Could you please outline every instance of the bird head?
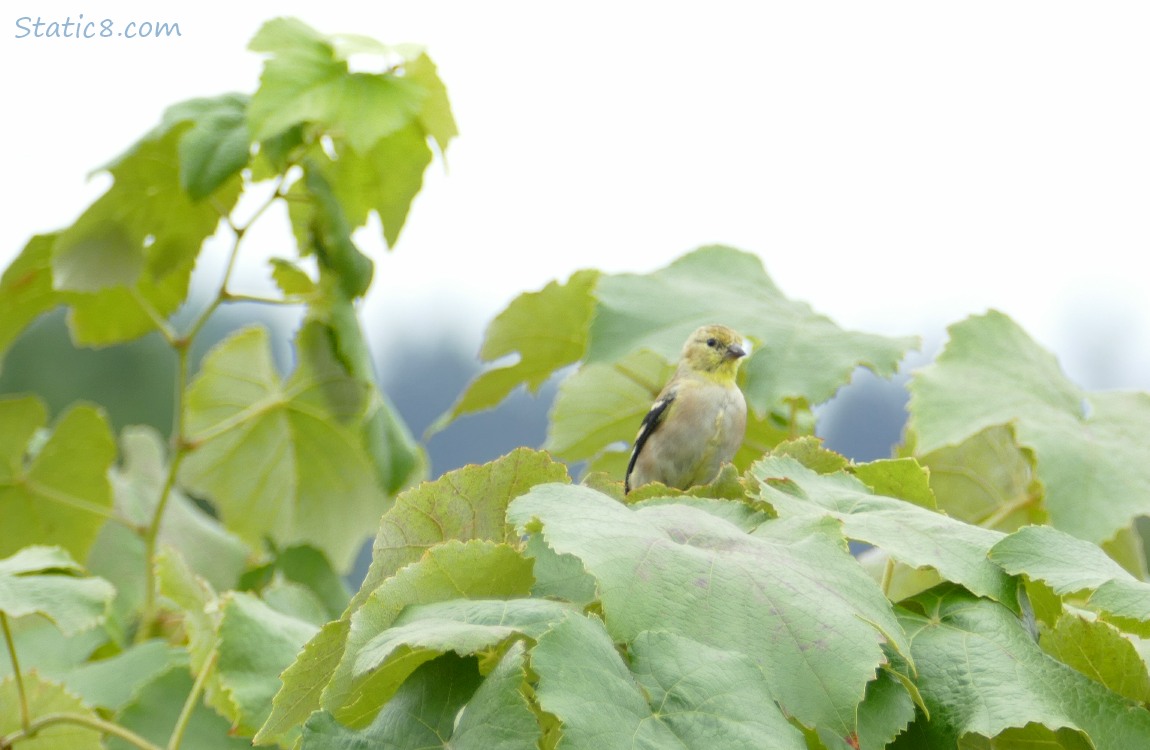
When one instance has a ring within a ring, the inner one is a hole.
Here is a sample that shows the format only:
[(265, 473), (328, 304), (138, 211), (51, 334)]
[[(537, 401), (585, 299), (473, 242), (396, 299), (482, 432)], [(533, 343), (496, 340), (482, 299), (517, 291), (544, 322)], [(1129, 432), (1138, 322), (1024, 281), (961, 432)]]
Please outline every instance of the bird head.
[(730, 328), (720, 325), (708, 325), (699, 328), (686, 340), (680, 360), (694, 370), (722, 377), (733, 377), (738, 366), (739, 360), (746, 355), (742, 336)]

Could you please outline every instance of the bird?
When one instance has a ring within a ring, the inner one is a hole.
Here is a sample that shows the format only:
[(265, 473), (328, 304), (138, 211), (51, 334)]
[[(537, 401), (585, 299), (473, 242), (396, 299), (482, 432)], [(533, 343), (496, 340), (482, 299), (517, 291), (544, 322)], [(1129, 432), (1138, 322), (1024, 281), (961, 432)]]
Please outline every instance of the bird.
[(641, 423), (627, 467), (624, 483), (625, 494), (641, 485), (656, 481), (681, 490), (713, 480), (724, 463), (730, 462), (743, 440), (746, 427), (746, 401), (736, 382), (737, 369), (742, 358), (746, 356), (742, 337), (733, 329), (720, 325), (705, 325), (694, 331), (685, 342), (676, 371), (658, 395)]

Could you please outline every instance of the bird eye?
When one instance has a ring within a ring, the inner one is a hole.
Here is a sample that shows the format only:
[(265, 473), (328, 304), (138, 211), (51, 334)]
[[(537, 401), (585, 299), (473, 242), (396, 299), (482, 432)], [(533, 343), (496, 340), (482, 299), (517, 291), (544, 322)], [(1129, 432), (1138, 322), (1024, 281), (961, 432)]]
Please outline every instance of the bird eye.
[(712, 337), (708, 339), (706, 343), (709, 347), (714, 348), (716, 347), (718, 343), (716, 339)]

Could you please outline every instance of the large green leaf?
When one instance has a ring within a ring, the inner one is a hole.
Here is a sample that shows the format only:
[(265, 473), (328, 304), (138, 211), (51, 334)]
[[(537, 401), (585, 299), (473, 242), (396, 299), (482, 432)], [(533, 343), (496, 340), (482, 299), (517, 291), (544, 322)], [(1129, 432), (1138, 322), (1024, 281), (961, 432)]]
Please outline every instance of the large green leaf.
[(837, 522), (826, 518), (768, 521), (749, 535), (732, 523), (694, 507), (669, 503), (631, 509), (587, 487), (550, 484), (537, 486), (510, 505), (509, 516), (523, 532), (539, 533), (554, 551), (578, 557), (597, 581), (607, 629), (616, 641), (630, 642), (645, 630), (667, 630), (717, 649), (746, 654), (763, 670), (772, 696), (791, 714), (807, 725), (826, 726), (842, 736), (855, 731), (855, 710), (884, 656), (879, 645), (887, 641), (906, 654), (906, 642), (883, 594), (848, 554)]
[(280, 674), (295, 658), (301, 647), (318, 630), (312, 624), (279, 613), (254, 596), (241, 592), (231, 592), (223, 597), (220, 610), (218, 658), (215, 675), (218, 686), (228, 698), (232, 709), (227, 718), (232, 719), (234, 732), (252, 736), (270, 715), (273, 698), (280, 686)]
[[(377, 648), (370, 645), (390, 631), (407, 607), (463, 598), (509, 598), (529, 595), (532, 585), (531, 562), (509, 546), (476, 539), (465, 542), (453, 541), (430, 548), (418, 562), (401, 569), (371, 593), (362, 606), (352, 614), (344, 652), (322, 696), (322, 705), (350, 724), (352, 714), (360, 722), (370, 718), (387, 697), (387, 689), (393, 689), (398, 683), (386, 682), (385, 689), (359, 674), (365, 651)], [(299, 687), (285, 675), (285, 692)]]
[(987, 559), (987, 553), (1003, 537), (1001, 533), (963, 523), (913, 503), (877, 494), (857, 478), (846, 473), (818, 474), (787, 456), (769, 456), (754, 465), (750, 473), (759, 483), (759, 498), (772, 506), (782, 518), (831, 516), (841, 522), (845, 536), (882, 548), (898, 560), (912, 567), (932, 567), (947, 579), (961, 583), (973, 592), (1016, 607), (1016, 582)]
[(930, 453), (946, 446), (956, 446), (988, 427), (1013, 423), (1020, 443), (1033, 449), (1037, 458), (1037, 476), (1046, 489), (1046, 503), (1053, 525), (1095, 543), (1107, 542), (1141, 515), (1150, 515), (1150, 393), (1086, 393), (1066, 379), (1053, 356), (1039, 346), (1016, 324), (1002, 313), (992, 312), (951, 325), (949, 342), (934, 364), (918, 372), (911, 382), (910, 425), (919, 452)]
[(989, 559), (1013, 574), (1024, 574), (1032, 579), (1043, 581), (1059, 594), (1093, 591), (1086, 605), (1127, 627), (1133, 627), (1144, 635), (1150, 635), (1150, 584), (1136, 579), (1095, 545), (1050, 527), (1029, 525), (999, 541), (989, 552)]
[[(180, 716), (182, 707), (193, 687), (193, 680), (186, 668), (174, 667), (137, 686), (130, 701), (115, 716), (116, 722), (159, 746), (163, 746), (167, 743)], [(251, 747), (250, 740), (229, 734), (230, 722), (200, 702), (192, 710), (187, 722), (180, 748), (184, 750), (238, 750)], [(136, 747), (118, 738), (108, 738), (108, 750), (132, 750)]]
[(744, 389), (750, 406), (761, 414), (792, 400), (814, 404), (828, 400), (840, 386), (849, 382), (856, 367), (863, 366), (882, 376), (892, 376), (906, 351), (918, 345), (913, 337), (895, 338), (845, 331), (806, 304), (786, 298), (775, 285), (756, 256), (727, 247), (710, 246), (689, 253), (667, 267), (646, 275), (622, 274), (603, 277), (595, 291), (599, 302), (591, 329), (587, 361), (617, 361), (630, 352), (645, 346), (669, 360), (677, 359), (684, 340), (698, 326), (715, 322), (730, 326), (754, 341), (757, 348), (744, 366), (747, 377)]
[(365, 400), (364, 386), (349, 376), (337, 360), (322, 326), (314, 322), (303, 327), (296, 341), (297, 369), (283, 382), (275, 370), (265, 329), (250, 327), (228, 338), (205, 356), (201, 371), (188, 389), (185, 414), (187, 438), (196, 446), (181, 466), (180, 481), (189, 491), (209, 497), (219, 506), (225, 525), (256, 547), (267, 537), (282, 545), (309, 543), (324, 551), (339, 569), (347, 570), (359, 550), (363, 531), (373, 526), (387, 501), (375, 483), (371, 467), (356, 430)]
[(596, 618), (568, 617), (543, 634), (531, 654), (531, 668), (538, 676), (536, 695), (541, 708), (562, 721), (562, 747), (578, 750), (613, 750), (617, 748), (747, 748), (805, 748), (800, 733), (788, 724), (774, 703), (760, 669), (745, 655), (722, 651), (670, 633), (641, 633), (632, 645), (631, 671), (620, 657), (602, 623)]
[(103, 579), (92, 577), (79, 577), (80, 568), (65, 551), (57, 547), (29, 546), (6, 558), (0, 559), (0, 611), (11, 617), (39, 614), (51, 620), (63, 634), (71, 635), (96, 626), (103, 620), (106, 608), (115, 594), (114, 588)]
[(115, 456), (115, 443), (103, 411), (88, 405), (75, 405), (58, 419), (50, 436), (34, 455), (29, 455), (29, 445), (47, 422), (47, 409), (37, 397), (0, 398), (0, 512), (6, 533), (0, 535), (0, 555), (10, 554), (21, 547), (32, 544), (60, 545), (77, 559), (83, 560), (111, 511), (113, 500), (107, 474)]
[[(28, 701), (30, 714), (34, 717), (58, 713), (69, 713), (92, 719), (98, 718), (94, 710), (84, 705), (78, 697), (68, 692), (65, 687), (43, 679), (35, 673), (24, 675), (23, 683)], [(22, 750), (103, 750), (100, 732), (90, 728), (71, 723), (59, 723), (46, 728), (31, 738), (24, 739), (14, 746)], [(0, 682), (0, 732), (0, 739), (22, 728), (20, 714), (15, 706), (19, 705), (17, 688), (14, 679), (10, 677)]]
[(567, 469), (543, 452), (520, 448), (496, 460), (483, 465), (469, 466), (449, 472), (432, 482), (425, 483), (401, 494), (380, 521), (369, 570), (352, 606), (358, 606), (387, 578), (404, 566), (419, 559), (425, 551), (444, 541), (478, 539), (497, 541), (512, 541), (516, 535), (505, 519), (508, 503), (537, 483), (566, 481)]
[[(555, 622), (572, 613), (573, 609), (563, 603), (540, 599), (513, 599), (509, 600), (459, 600), (411, 606), (403, 610), (389, 627), (344, 656), (349, 667), (346, 694), (339, 705), (325, 701), (325, 707), (344, 723), (354, 727), (368, 724), (413, 671), (421, 664), (450, 651), (463, 655), (498, 653), (515, 641), (524, 638), (535, 640)], [(342, 688), (342, 674), (337, 673), (333, 686)]]
[(51, 265), (52, 246), (56, 237), (53, 233), (33, 236), (0, 277), (0, 366), (9, 348), (25, 328), (35, 319), (62, 303), (62, 295), (53, 289)]
[(277, 18), (265, 23), (249, 44), (249, 49), (270, 55), (265, 62), (260, 85), (249, 106), (249, 123), (255, 140), (271, 138), (299, 123), (315, 123), (348, 140), (356, 149), (367, 150), (381, 138), (394, 132), (415, 119), (428, 92), (418, 83), (400, 75), (399, 69), (381, 74), (351, 73), (345, 58), (329, 38), (296, 19)]
[(1042, 625), (1039, 643), (1046, 652), (1118, 694), (1140, 704), (1150, 704), (1150, 675), (1147, 670), (1147, 664), (1139, 654), (1133, 642), (1111, 625), (1099, 620), (1093, 620), (1067, 613), (1062, 616), (1053, 628)]
[(408, 565), (390, 573), (384, 581), (361, 593), (362, 599), (339, 620), (328, 623), (305, 646), (294, 662), (283, 672), (283, 686), (275, 697), (271, 715), (255, 739), (261, 743), (281, 738), (320, 706), (322, 691), (324, 705), (337, 709), (349, 700), (355, 654), (370, 640), (390, 627), (405, 606), (468, 597), (503, 597), (526, 596), (532, 586), (531, 563), (510, 547), (485, 540), (474, 540), (466, 543), (452, 542), (431, 546)]
[(1079, 729), (1086, 732), (1098, 750), (1122, 750), (1150, 746), (1150, 711), (1120, 696), (1044, 653), (1018, 618), (1006, 608), (954, 587), (943, 587), (916, 597), (914, 603), (922, 612), (902, 611), (899, 616), (911, 640), (919, 687), (930, 714), (930, 724), (939, 748), (967, 732), (991, 738), (1007, 729), (1035, 722), (1052, 729)]
[[(556, 370), (579, 361), (586, 350), (587, 334), (595, 304), (593, 289), (600, 275), (598, 271), (578, 271), (564, 284), (552, 281), (539, 291), (521, 294), (489, 324), (480, 353), (481, 358), (488, 362), (517, 354), (517, 362), (483, 372), (470, 384), (450, 411), (440, 419), (441, 424), (462, 415), (494, 407), (521, 384), (535, 393)], [(552, 423), (560, 422), (557, 415)]]

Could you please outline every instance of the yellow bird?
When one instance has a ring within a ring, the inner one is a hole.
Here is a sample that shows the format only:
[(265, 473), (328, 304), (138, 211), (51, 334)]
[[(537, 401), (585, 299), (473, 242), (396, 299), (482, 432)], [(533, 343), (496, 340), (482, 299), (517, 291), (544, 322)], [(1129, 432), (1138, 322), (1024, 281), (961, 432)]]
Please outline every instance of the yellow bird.
[(662, 390), (642, 422), (630, 458), (625, 477), (625, 491), (655, 481), (680, 489), (707, 483), (716, 477), (722, 464), (730, 462), (743, 440), (746, 426), (746, 400), (735, 382), (740, 360), (746, 355), (742, 337), (732, 329), (717, 324), (698, 328), (685, 342), (676, 373)]

